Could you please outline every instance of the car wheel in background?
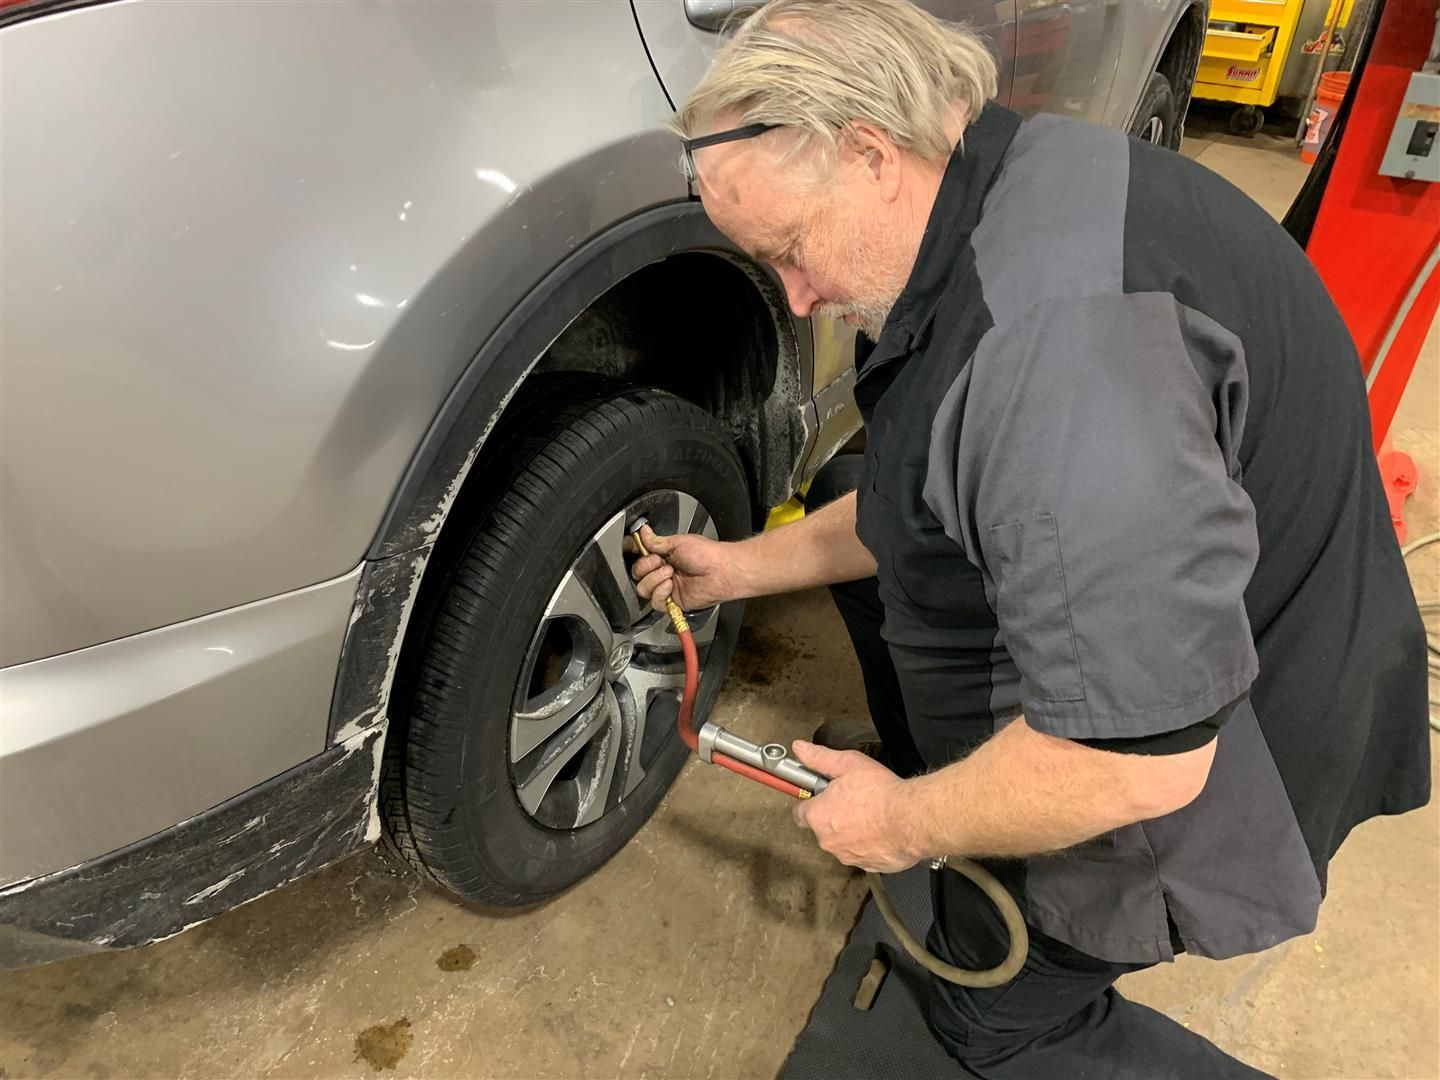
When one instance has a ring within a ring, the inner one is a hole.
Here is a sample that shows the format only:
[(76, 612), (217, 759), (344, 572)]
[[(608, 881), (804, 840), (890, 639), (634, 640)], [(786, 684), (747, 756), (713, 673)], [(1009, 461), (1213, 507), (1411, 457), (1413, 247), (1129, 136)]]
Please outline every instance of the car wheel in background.
[(1173, 88), (1165, 75), (1157, 72), (1152, 74), (1143, 94), (1129, 133), (1138, 139), (1172, 150), (1180, 149), (1181, 130)]
[[(443, 575), (420, 612), (413, 664), (388, 749), (382, 797), (390, 838), (409, 862), (458, 895), (484, 904), (515, 905), (542, 901), (597, 869), (637, 831), (660, 801), (686, 759), (675, 725), (683, 666), (678, 640), (664, 617), (641, 604), (630, 583), (623, 544), (628, 526), (642, 513), (661, 534), (687, 530), (726, 540), (746, 536), (751, 518), (745, 473), (730, 438), (711, 414), (668, 394), (584, 378), (547, 376), (530, 385), (524, 427), (508, 431), (498, 459), (486, 462), (486, 478), (497, 490), (466, 520), (446, 524), (469, 532), (429, 572)], [(742, 614), (738, 603), (691, 615), (703, 670), (696, 722), (712, 704), (733, 650)]]

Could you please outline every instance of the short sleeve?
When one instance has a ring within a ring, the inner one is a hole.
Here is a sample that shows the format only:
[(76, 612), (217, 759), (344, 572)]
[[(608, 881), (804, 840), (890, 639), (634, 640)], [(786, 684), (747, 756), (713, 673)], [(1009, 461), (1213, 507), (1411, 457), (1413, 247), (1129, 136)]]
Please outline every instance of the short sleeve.
[(1190, 727), (1212, 717), (1246, 692), (1258, 668), (1243, 596), (1259, 556), (1252, 504), (1238, 481), (1238, 467), (1218, 436), (1243, 422), (1243, 357), (1233, 336), (1189, 334), (1187, 314), (1168, 293), (1090, 297), (1037, 310), (1016, 324), (994, 331), (974, 360), (957, 454), (956, 491), (992, 593), (1001, 639), (1021, 672), (1021, 705), (1032, 728), (1075, 740), (1139, 738)]

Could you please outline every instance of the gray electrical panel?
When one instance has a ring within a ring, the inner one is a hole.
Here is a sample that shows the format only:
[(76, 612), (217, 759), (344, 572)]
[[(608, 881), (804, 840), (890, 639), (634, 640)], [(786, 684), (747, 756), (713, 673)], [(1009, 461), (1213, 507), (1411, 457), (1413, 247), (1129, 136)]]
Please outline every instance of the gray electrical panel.
[(1440, 183), (1440, 138), (1436, 135), (1440, 127), (1440, 74), (1420, 70), (1412, 75), (1392, 133), (1379, 169), (1380, 175)]

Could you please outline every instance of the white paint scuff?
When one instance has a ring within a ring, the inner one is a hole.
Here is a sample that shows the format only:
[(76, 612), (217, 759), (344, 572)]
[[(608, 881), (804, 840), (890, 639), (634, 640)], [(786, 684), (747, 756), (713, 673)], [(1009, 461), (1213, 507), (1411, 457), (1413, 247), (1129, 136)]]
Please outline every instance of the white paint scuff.
[(203, 901), (221, 892), (235, 881), (242, 877), (245, 872), (244, 869), (236, 871), (224, 878), (187, 898), (183, 903), (184, 906), (190, 906)]

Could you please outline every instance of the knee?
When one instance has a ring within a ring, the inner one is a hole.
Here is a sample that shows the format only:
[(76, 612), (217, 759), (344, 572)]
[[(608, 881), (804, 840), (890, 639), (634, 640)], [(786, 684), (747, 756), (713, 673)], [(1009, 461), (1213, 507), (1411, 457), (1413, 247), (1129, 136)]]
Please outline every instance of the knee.
[[(977, 1077), (981, 1080), (998, 1080), (1009, 1077), (1012, 1073), (1006, 1066), (1016, 1054), (1023, 1050), (1023, 1045), (1003, 1045), (986, 1038), (975, 1041), (954, 1030), (931, 1029), (945, 1052), (964, 1068), (966, 1075)], [(1018, 1075), (1024, 1075), (1023, 1069)]]
[(970, 991), (931, 980), (928, 1020), (932, 1032), (944, 1050), (967, 1070), (968, 1074), (983, 1078), (1013, 1075), (1014, 1071), (1005, 1066), (1042, 1032), (994, 1023), (986, 1004), (995, 996), (993, 991)]
[(863, 456), (859, 454), (843, 454), (831, 459), (816, 473), (804, 498), (804, 508), (807, 513), (815, 511), (842, 496), (857, 489), (860, 478)]

